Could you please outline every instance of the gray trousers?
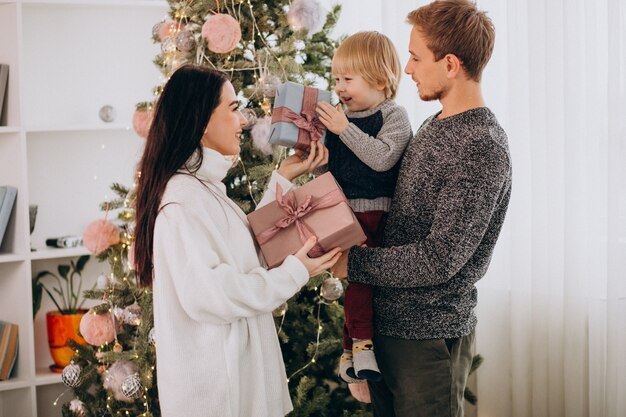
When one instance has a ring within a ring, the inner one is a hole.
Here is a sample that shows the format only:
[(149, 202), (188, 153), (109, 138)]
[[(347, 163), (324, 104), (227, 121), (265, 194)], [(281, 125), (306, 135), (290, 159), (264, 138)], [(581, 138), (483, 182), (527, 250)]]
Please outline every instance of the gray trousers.
[(382, 381), (377, 383), (369, 382), (374, 417), (463, 417), (463, 394), (470, 369), (474, 352), (474, 331), (469, 335), (452, 339), (412, 340), (399, 339), (385, 336), (375, 336), (374, 341), (376, 359), (383, 377)]

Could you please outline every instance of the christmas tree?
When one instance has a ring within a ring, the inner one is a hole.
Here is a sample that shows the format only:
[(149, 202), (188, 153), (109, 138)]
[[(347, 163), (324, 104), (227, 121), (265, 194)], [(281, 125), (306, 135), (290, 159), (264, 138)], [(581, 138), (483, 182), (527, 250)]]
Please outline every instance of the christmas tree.
[[(338, 18), (339, 5), (325, 15), (316, 0), (238, 0), (208, 1), (170, 1), (170, 20), (156, 23), (152, 33), (154, 41), (160, 43), (162, 52), (153, 60), (164, 74), (164, 83), (177, 67), (186, 63), (204, 65), (227, 73), (241, 100), (244, 114), (249, 122), (242, 140), (240, 162), (225, 179), (229, 196), (247, 212), (254, 209), (261, 196), (271, 172), (288, 153), (288, 149), (272, 147), (268, 142), (272, 101), (277, 85), (288, 80), (327, 89), (333, 86), (330, 65), (336, 42), (328, 37)], [(83, 335), (87, 334), (89, 346), (71, 345), (77, 351), (73, 361), (63, 372), (63, 382), (72, 388), (76, 399), (63, 406), (63, 417), (114, 416), (135, 416), (156, 417), (160, 415), (156, 385), (155, 360), (155, 341), (152, 335), (152, 294), (150, 289), (139, 287), (129, 266), (129, 248), (132, 244), (133, 190), (114, 183), (113, 188), (119, 198), (103, 205), (103, 211), (117, 213), (116, 225), (106, 221), (94, 221), (94, 236), (98, 236), (98, 260), (109, 262), (111, 273), (98, 279), (98, 288), (87, 293), (86, 297), (103, 301), (86, 316)], [(338, 359), (342, 351), (341, 342), (343, 311), (337, 300), (343, 288), (323, 275), (313, 279), (296, 297), (274, 312), (294, 405), (293, 416), (369, 416), (368, 408), (351, 397), (346, 385), (337, 376)], [(161, 85), (154, 88), (154, 100), (138, 104), (132, 123), (136, 132), (145, 138), (151, 119), (151, 109), (163, 89)], [(103, 239), (117, 233), (118, 239)]]
[[(63, 417), (116, 416), (136, 416), (155, 417), (160, 416), (156, 384), (155, 361), (155, 350), (153, 334), (152, 294), (151, 289), (137, 286), (129, 257), (129, 249), (132, 244), (132, 223), (134, 219), (133, 200), (135, 191), (114, 183), (112, 189), (117, 195), (116, 199), (103, 204), (102, 208), (107, 214), (104, 220), (96, 220), (87, 227), (84, 236), (85, 247), (97, 255), (98, 260), (108, 262), (111, 273), (98, 277), (97, 288), (85, 292), (84, 297), (102, 301), (81, 319), (80, 330), (82, 335), (89, 344), (84, 347), (70, 341), (70, 345), (76, 352), (71, 363), (63, 370), (62, 381), (73, 390), (75, 399), (63, 405)], [(111, 213), (117, 214), (115, 223), (105, 219)]]

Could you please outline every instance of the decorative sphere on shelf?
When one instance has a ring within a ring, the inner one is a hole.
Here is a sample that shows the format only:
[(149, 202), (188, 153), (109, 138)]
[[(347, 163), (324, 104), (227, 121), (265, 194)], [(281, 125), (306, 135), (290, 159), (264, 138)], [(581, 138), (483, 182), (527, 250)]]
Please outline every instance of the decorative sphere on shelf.
[(107, 123), (113, 122), (117, 116), (116, 111), (114, 107), (110, 105), (105, 105), (100, 108), (99, 112), (99, 116), (101, 120)]
[(340, 280), (334, 277), (329, 278), (325, 279), (322, 285), (321, 290), (321, 294), (323, 298), (329, 301), (333, 301), (339, 299), (343, 293), (343, 288), (342, 284)]

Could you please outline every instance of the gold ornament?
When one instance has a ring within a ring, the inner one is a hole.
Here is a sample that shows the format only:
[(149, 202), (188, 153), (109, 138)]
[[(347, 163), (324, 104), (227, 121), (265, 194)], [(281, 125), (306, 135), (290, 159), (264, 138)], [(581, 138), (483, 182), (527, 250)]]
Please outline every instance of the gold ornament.
[(123, 351), (123, 347), (122, 346), (118, 341), (116, 341), (113, 348), (113, 351), (117, 353), (121, 353)]
[(267, 97), (264, 97), (263, 101), (260, 106), (264, 112), (266, 116), (269, 116), (271, 112), (271, 104)]

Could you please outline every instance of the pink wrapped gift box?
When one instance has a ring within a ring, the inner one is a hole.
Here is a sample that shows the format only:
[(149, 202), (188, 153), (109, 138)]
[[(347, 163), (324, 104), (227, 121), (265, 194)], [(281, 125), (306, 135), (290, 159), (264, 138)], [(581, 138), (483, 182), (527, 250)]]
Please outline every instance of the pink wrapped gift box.
[(336, 247), (340, 247), (345, 250), (366, 240), (366, 236), (347, 202), (345, 196), (331, 173), (325, 173), (312, 181), (283, 195), (281, 187), (277, 185), (277, 200), (248, 214), (248, 220), (267, 263), (270, 268), (280, 265), (288, 255), (295, 253), (313, 233), (317, 238), (317, 245), (309, 252), (309, 256), (316, 257)]

